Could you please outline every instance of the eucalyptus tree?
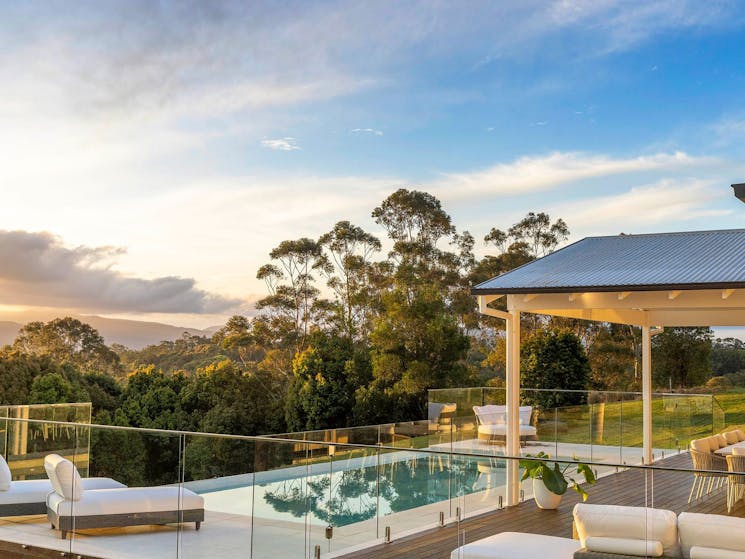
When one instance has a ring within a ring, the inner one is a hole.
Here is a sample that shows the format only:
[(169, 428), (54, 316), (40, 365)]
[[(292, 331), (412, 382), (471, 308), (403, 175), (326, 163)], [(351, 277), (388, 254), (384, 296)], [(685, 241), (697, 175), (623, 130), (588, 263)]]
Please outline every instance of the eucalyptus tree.
[(365, 339), (369, 331), (371, 317), (374, 310), (373, 298), (375, 269), (371, 258), (381, 250), (381, 243), (378, 238), (347, 221), (339, 221), (329, 232), (322, 235), (318, 241), (324, 252), (315, 266), (327, 280), (327, 284), (335, 296), (334, 315), (337, 328), (350, 339)]
[(302, 238), (295, 240), (284, 240), (269, 253), (273, 263), (263, 265), (257, 272), (257, 278), (265, 281), (269, 295), (257, 302), (257, 308), (267, 311), (270, 316), (270, 323), (278, 332), (284, 344), (297, 348), (303, 347), (312, 324), (317, 318), (322, 305), (319, 289), (314, 285), (313, 270), (321, 263), (322, 251), (318, 242), (308, 238)]

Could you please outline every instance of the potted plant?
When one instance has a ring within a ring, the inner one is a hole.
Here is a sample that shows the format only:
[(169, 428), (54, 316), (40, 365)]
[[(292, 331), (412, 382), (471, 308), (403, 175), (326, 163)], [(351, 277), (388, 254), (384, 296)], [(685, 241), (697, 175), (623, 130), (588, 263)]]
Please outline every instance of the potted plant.
[(544, 509), (556, 509), (559, 505), (563, 495), (571, 483), (574, 490), (582, 496), (583, 501), (587, 499), (588, 494), (585, 490), (574, 478), (566, 473), (571, 469), (576, 469), (575, 475), (581, 475), (587, 484), (594, 484), (596, 480), (595, 475), (589, 465), (582, 463), (574, 456), (575, 463), (567, 463), (562, 467), (556, 462), (549, 462), (550, 456), (542, 451), (535, 455), (527, 455), (529, 459), (520, 460), (520, 467), (524, 469), (521, 482), (529, 478), (533, 479), (533, 491), (535, 500), (538, 507)]

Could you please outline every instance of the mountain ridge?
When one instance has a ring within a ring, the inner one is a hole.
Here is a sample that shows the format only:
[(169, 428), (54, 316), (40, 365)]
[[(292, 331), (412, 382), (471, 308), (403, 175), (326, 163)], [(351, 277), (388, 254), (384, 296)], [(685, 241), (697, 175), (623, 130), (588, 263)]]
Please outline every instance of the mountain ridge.
[[(172, 341), (178, 339), (185, 333), (192, 335), (211, 337), (214, 332), (220, 328), (215, 326), (205, 329), (182, 327), (156, 322), (108, 318), (93, 315), (87, 316), (74, 316), (73, 317), (95, 328), (104, 338), (107, 345), (120, 344), (134, 350), (141, 349), (149, 345), (155, 345), (163, 341)], [(0, 320), (0, 345), (11, 344), (24, 324), (16, 321)]]

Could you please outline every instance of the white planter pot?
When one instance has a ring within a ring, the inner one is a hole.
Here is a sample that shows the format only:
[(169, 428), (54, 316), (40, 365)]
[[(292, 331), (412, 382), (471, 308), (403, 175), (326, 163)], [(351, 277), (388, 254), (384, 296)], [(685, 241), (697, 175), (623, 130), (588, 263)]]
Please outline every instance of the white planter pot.
[(562, 495), (558, 495), (548, 490), (545, 485), (542, 479), (533, 478), (533, 492), (535, 501), (538, 507), (542, 509), (557, 509), (562, 499)]

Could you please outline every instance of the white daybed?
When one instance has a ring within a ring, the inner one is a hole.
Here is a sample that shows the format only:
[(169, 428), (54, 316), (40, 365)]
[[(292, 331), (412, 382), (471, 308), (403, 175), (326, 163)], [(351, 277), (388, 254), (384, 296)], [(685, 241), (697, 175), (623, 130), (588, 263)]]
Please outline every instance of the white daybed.
[[(39, 515), (46, 513), (46, 497), (53, 489), (49, 479), (27, 480), (12, 480), (11, 472), (6, 461), (0, 455), (0, 517)], [(120, 488), (126, 487), (125, 485), (109, 478), (86, 478), (81, 481), (84, 490), (97, 489)]]
[(202, 497), (185, 488), (174, 486), (86, 490), (82, 485), (78, 471), (71, 462), (57, 455), (50, 455), (45, 458), (45, 468), (52, 484), (54, 491), (49, 494), (46, 501), (47, 514), (53, 528), (61, 530), (61, 537), (65, 539), (68, 531), (93, 528), (132, 526), (139, 525), (195, 522), (197, 531), (204, 518), (204, 501)]
[[(480, 440), (485, 440), (492, 443), (504, 442), (506, 438), (506, 405), (472, 406), (477, 419), (478, 424), (478, 435)], [(533, 410), (532, 406), (519, 406), (519, 430), (521, 442), (537, 439), (537, 430), (531, 423), (532, 412)]]

